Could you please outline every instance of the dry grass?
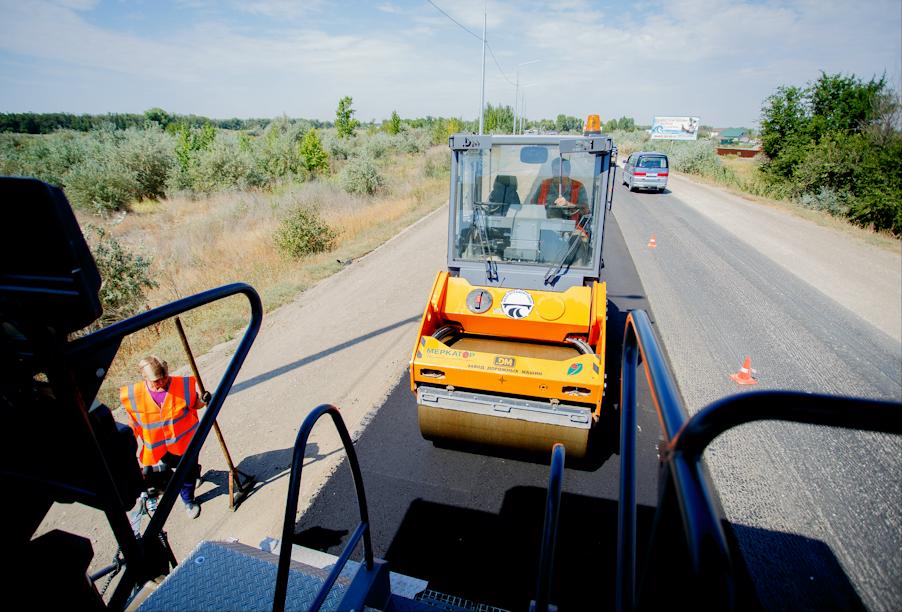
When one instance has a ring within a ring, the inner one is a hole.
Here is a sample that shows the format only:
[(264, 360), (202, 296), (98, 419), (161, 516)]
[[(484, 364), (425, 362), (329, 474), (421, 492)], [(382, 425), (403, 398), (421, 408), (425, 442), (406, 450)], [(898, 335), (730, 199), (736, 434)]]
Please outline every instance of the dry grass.
[[(389, 186), (387, 193), (369, 198), (350, 196), (329, 180), (282, 186), (270, 193), (258, 192), (222, 193), (200, 199), (177, 197), (161, 202), (143, 202), (135, 205), (128, 216), (109, 223), (110, 232), (131, 249), (153, 257), (152, 273), (159, 286), (147, 294), (148, 308), (234, 281), (252, 285), (262, 297), (265, 313), (294, 299), (301, 291), (341, 268), (336, 259), (344, 261), (360, 257), (380, 245), (404, 227), (443, 204), (447, 198), (447, 178), (428, 178), (422, 170), (426, 156), (398, 156), (383, 163)], [(110, 369), (98, 398), (112, 407), (118, 406), (118, 387), (133, 382), (137, 375), (135, 365), (142, 356), (153, 353), (167, 360), (174, 369), (186, 362), (174, 325), (166, 322), (126, 339)], [(315, 206), (328, 224), (339, 232), (335, 250), (296, 261), (281, 256), (272, 238), (286, 212), (297, 205)], [(181, 318), (195, 354), (201, 354), (217, 344), (241, 335), (250, 315), (245, 298), (238, 296), (195, 310)]]

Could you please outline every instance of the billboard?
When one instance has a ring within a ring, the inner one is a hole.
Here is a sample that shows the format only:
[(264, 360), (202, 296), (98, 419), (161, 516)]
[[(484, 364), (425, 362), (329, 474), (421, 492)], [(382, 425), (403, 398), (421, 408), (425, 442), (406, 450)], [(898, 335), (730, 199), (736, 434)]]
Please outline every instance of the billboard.
[(651, 131), (651, 140), (696, 140), (699, 126), (699, 117), (673, 116), (655, 116)]

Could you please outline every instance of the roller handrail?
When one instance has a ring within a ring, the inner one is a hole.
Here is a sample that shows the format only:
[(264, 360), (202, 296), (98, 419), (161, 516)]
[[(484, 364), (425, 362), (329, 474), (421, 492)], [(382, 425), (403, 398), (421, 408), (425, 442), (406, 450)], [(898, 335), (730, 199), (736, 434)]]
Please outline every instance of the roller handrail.
[[(621, 497), (618, 510), (619, 527), (617, 580), (615, 599), (618, 610), (632, 610), (635, 606), (635, 565), (636, 483), (635, 452), (636, 370), (641, 356), (653, 403), (662, 430), (664, 446), (669, 445), (687, 421), (687, 415), (647, 314), (642, 309), (629, 312), (625, 325), (622, 368), (621, 413), (622, 424), (621, 441), (626, 452), (621, 457)], [(735, 587), (729, 550), (708, 483), (701, 472), (700, 464), (679, 453), (660, 457), (664, 468), (661, 477), (672, 480), (672, 486), (661, 485), (658, 509), (665, 508), (674, 495), (679, 510), (689, 557), (691, 574), (704, 580), (706, 587), (703, 595), (707, 606), (733, 610)]]
[(65, 347), (65, 359), (70, 364), (75, 364), (93, 353), (117, 348), (126, 336), (187, 311), (233, 295), (243, 294), (250, 304), (250, 321), (191, 440), (160, 501), (155, 512), (142, 536), (145, 545), (137, 548), (124, 543), (132, 541), (135, 537), (129, 525), (125, 527), (110, 511), (106, 511), (112, 529), (125, 557), (125, 571), (109, 602), (110, 609), (123, 609), (133, 588), (139, 581), (153, 577), (142, 575), (148, 543), (158, 541), (165, 523), (174, 505), (178, 491), (187, 477), (189, 465), (195, 461), (204, 443), (261, 327), (263, 312), (262, 303), (255, 289), (244, 283), (233, 283), (192, 295), (158, 307), (113, 324), (71, 342)]
[(333, 405), (323, 404), (316, 407), (305, 419), (298, 433), (294, 447), (288, 494), (284, 519), (272, 611), (280, 612), (284, 610), (288, 584), (290, 559), (305, 451), (308, 439), (314, 425), (325, 413), (330, 416), (339, 434), (348, 458), (358, 500), (361, 520), (329, 574), (309, 609), (312, 612), (319, 610), (359, 541), (363, 540), (365, 565), (367, 570), (372, 570), (374, 566), (374, 557), (372, 547), (365, 493), (357, 456), (350, 436), (338, 409)]
[(564, 466), (565, 462), (565, 448), (563, 444), (557, 442), (552, 449), (543, 531), (541, 546), (535, 605), (531, 608), (532, 612), (548, 612), (556, 544)]
[[(722, 433), (738, 425), (764, 420), (776, 420), (902, 435), (902, 404), (896, 402), (789, 391), (768, 391), (750, 392), (719, 399), (688, 419), (646, 312), (638, 310), (629, 312), (625, 326), (621, 389), (621, 472), (617, 563), (616, 610), (631, 610), (636, 607), (635, 570), (636, 482), (636, 388), (638, 361), (641, 357), (663, 437), (658, 453), (662, 467), (656, 523), (664, 511), (675, 503), (680, 515), (692, 573), (705, 586), (698, 596), (705, 599), (698, 605), (720, 609), (733, 609), (735, 605), (735, 584), (729, 550), (701, 460), (705, 448)], [(651, 547), (657, 544), (653, 533)]]
[(756, 391), (720, 399), (701, 410), (686, 422), (664, 451), (668, 454), (680, 452), (689, 457), (699, 457), (704, 450), (717, 436), (737, 425), (764, 420), (774, 420), (895, 434), (902, 434), (902, 405), (896, 402), (789, 391)]

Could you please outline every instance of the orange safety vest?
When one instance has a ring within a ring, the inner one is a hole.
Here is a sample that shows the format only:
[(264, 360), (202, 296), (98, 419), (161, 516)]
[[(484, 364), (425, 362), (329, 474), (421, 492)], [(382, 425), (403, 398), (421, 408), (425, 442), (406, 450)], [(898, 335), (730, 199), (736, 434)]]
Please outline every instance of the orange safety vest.
[[(555, 177), (553, 178), (546, 179), (541, 183), (538, 198), (538, 203), (548, 206), (548, 195)], [(579, 194), (579, 190), (582, 186), (582, 183), (570, 178), (571, 196), (568, 201), (578, 205)], [(571, 216), (571, 219), (578, 220), (581, 216), (579, 211), (575, 211)]]
[(138, 453), (140, 463), (144, 466), (156, 465), (167, 452), (180, 456), (185, 452), (199, 423), (197, 412), (196, 378), (192, 377), (172, 377), (162, 407), (155, 403), (144, 381), (128, 386), (122, 387), (120, 391), (120, 399), (130, 418), (132, 429), (141, 443)]

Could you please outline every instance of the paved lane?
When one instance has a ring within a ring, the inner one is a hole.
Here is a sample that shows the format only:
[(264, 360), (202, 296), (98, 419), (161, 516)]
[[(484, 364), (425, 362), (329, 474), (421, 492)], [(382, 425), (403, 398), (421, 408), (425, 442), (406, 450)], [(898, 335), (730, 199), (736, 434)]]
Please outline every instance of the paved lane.
[[(433, 589), (512, 610), (526, 610), (534, 593), (548, 473), (547, 459), (500, 453), (493, 455), (436, 447), (421, 438), (416, 419), (416, 403), (405, 374), (356, 444), (371, 515), (375, 553), (391, 562), (392, 570), (428, 580)], [(588, 604), (600, 609), (613, 608), (616, 549), (619, 458), (611, 440), (602, 435), (593, 440), (592, 459), (579, 465), (570, 460), (564, 477), (555, 584), (552, 599), (563, 610), (584, 610)], [(338, 554), (340, 541), (359, 520), (349, 469), (344, 465), (324, 488), (297, 525), (298, 543)], [(619, 349), (627, 310), (647, 307), (642, 289), (615, 221), (607, 229), (605, 252), (609, 324), (608, 363), (619, 363)], [(638, 414), (640, 487), (638, 491), (640, 539), (646, 534), (656, 498), (656, 462), (657, 418), (647, 409)], [(602, 423), (601, 431), (617, 439), (617, 423)], [(619, 400), (619, 388), (606, 395), (606, 408)], [(620, 373), (609, 371), (609, 380), (618, 380)]]
[[(891, 290), (898, 278), (899, 268), (892, 269), (892, 254), (875, 253), (873, 269), (861, 268), (870, 251), (847, 244), (849, 237), (836, 233), (827, 252), (804, 252), (804, 244), (819, 244), (824, 229), (678, 177), (666, 194), (631, 193), (619, 187), (613, 211), (645, 287), (684, 399), (691, 413), (719, 397), (743, 391), (727, 378), (749, 354), (760, 382), (754, 389), (788, 389), (893, 399), (902, 397), (902, 352), (892, 316), (881, 320), (881, 313), (899, 311)], [(733, 523), (765, 608), (836, 608), (902, 609), (902, 442), (897, 437), (778, 423), (747, 425), (718, 439), (705, 454), (727, 513)], [(887, 256), (891, 266), (867, 308), (855, 309), (845, 289), (867, 275), (878, 274)], [(845, 249), (862, 256), (823, 266), (821, 260)], [(787, 248), (760, 252), (763, 241), (782, 234)], [(785, 576), (809, 575), (807, 581), (786, 581)], [(656, 237), (657, 249), (645, 246), (653, 233)]]

